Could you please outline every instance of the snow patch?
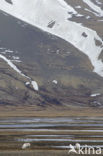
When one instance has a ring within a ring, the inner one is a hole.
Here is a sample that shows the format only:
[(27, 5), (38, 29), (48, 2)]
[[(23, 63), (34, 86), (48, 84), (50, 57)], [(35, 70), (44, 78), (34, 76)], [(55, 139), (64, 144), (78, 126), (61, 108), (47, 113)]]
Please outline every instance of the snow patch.
[(15, 65), (8, 59), (4, 56), (0, 54), (0, 58), (4, 60), (11, 68), (22, 76), (28, 79), (29, 79), (30, 82), (27, 82), (26, 85), (28, 85), (28, 83), (31, 83), (32, 87), (33, 85), (34, 90), (38, 91), (39, 89), (38, 85), (36, 81), (31, 81), (31, 78), (22, 73), (23, 72), (19, 70), (16, 66), (17, 65)]
[(94, 97), (102, 95), (99, 93), (94, 93), (96, 94), (91, 94), (91, 97)]
[(34, 90), (38, 91), (39, 89), (38, 85), (36, 81), (32, 81), (31, 83), (34, 89)]
[(21, 59), (17, 56), (13, 56), (11, 57), (15, 60), (18, 60)]
[(0, 54), (0, 58), (4, 60), (10, 67), (22, 76), (26, 77), (14, 64), (8, 59), (4, 56)]
[(13, 53), (13, 51), (9, 49), (7, 49), (6, 48), (5, 53)]
[(91, 9), (98, 13), (98, 16), (103, 17), (103, 11), (100, 7), (95, 4), (90, 0), (83, 0)]
[(99, 5), (103, 5), (101, 4), (103, 3), (98, 0), (96, 0), (96, 3)]
[(55, 84), (58, 84), (58, 81), (56, 80), (51, 81)]
[(26, 86), (30, 85), (30, 82), (26, 82), (25, 84)]
[(80, 9), (81, 7), (82, 6), (77, 6), (74, 8), (76, 8)]
[(91, 17), (90, 16), (86, 16), (86, 19), (90, 19)]

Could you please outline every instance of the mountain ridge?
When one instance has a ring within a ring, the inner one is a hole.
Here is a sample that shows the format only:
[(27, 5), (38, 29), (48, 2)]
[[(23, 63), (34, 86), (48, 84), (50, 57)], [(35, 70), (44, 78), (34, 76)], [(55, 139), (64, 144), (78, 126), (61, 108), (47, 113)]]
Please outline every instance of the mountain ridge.
[[(103, 64), (101, 60), (97, 58), (100, 56), (101, 52), (103, 49), (102, 47), (103, 43), (101, 39), (94, 30), (87, 28), (80, 24), (75, 23), (69, 20), (73, 15), (78, 14), (75, 10), (74, 8), (73, 8), (69, 5), (63, 0), (59, 0), (53, 1), (49, 0), (48, 2), (44, 0), (45, 1), (36, 1), (24, 7), (23, 12), (22, 10), (23, 4), (27, 4), (26, 0), (22, 1), (23, 2), (15, 0), (11, 2), (14, 2), (13, 5), (8, 4), (8, 5), (2, 0), (1, 1), (1, 5), (0, 9), (12, 15), (38, 27), (45, 31), (49, 32), (60, 37), (74, 45), (76, 47), (87, 55), (91, 61), (94, 67), (94, 71), (98, 73), (98, 74), (102, 76), (103, 75), (102, 70)], [(48, 23), (52, 22), (50, 21), (54, 21), (55, 23), (52, 28), (48, 28)], [(95, 43), (95, 40), (99, 41), (101, 44), (101, 45), (97, 47)], [(89, 6), (95, 6), (95, 4), (94, 4), (89, 0), (88, 2)], [(87, 37), (84, 37), (82, 34), (84, 33), (84, 31)], [(49, 9), (48, 11), (49, 6), (52, 6), (52, 9)], [(27, 10), (32, 10), (28, 13), (30, 13), (30, 16), (27, 12), (29, 11)], [(56, 8), (57, 8), (58, 8), (59, 6), (58, 13)], [(41, 14), (40, 11), (40, 10), (42, 10)], [(89, 44), (91, 41), (91, 45)], [(35, 12), (33, 11), (34, 9), (35, 11)], [(68, 30), (71, 29), (71, 31)], [(13, 7), (14, 4), (14, 9)], [(60, 19), (59, 17), (60, 15)], [(65, 31), (66, 29), (66, 33)]]

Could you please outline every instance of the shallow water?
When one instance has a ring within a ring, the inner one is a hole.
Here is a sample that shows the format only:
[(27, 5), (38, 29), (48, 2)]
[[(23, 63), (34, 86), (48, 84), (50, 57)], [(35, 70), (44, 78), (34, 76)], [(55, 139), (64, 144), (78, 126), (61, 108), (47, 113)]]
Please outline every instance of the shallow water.
[(21, 149), (22, 144), (26, 142), (30, 142), (31, 144), (31, 149), (65, 149), (69, 148), (69, 144), (71, 144), (75, 145), (75, 143), (80, 143), (82, 147), (84, 145), (88, 145), (97, 147), (98, 146), (103, 147), (103, 119), (102, 117), (94, 118), (83, 117), (79, 118), (74, 117), (67, 117), (47, 118), (45, 117), (41, 118), (33, 117), (25, 118), (21, 117), (23, 118), (18, 117), (20, 118), (5, 118), (0, 119), (0, 149)]

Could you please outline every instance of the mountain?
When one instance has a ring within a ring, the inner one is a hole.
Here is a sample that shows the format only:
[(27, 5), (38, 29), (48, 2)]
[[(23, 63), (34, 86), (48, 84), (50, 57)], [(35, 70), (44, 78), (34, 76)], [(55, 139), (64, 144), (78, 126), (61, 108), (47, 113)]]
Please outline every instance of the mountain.
[(11, 110), (16, 108), (23, 109), (27, 108), (33, 110), (43, 111), (50, 110), (50, 108), (61, 112), (67, 110), (86, 108), (91, 109), (97, 108), (102, 111), (103, 97), (103, 33), (102, 29), (103, 25), (103, 4), (102, 0), (39, 0), (29, 0), (29, 4), (27, 0), (0, 0), (0, 70), (0, 107), (3, 109), (9, 109)]

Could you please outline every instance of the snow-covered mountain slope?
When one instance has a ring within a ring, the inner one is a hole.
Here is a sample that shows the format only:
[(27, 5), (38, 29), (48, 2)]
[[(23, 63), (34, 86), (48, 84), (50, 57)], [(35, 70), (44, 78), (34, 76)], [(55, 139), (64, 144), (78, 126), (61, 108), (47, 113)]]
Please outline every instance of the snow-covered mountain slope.
[[(5, 0), (0, 0), (0, 10), (1, 10), (14, 16), (18, 18), (43, 30), (58, 36), (59, 37), (69, 42), (88, 56), (91, 61), (91, 62), (94, 67), (94, 72), (98, 73), (101, 76), (103, 76), (103, 64), (99, 57), (103, 49), (103, 43), (102, 39), (98, 36), (97, 32), (89, 28), (85, 27), (82, 23), (78, 23), (75, 21), (71, 21), (72, 17), (74, 16), (78, 17), (82, 17), (82, 15), (77, 12), (69, 3), (72, 0), (67, 0), (67, 3), (63, 0), (30, 0), (28, 4), (28, 0), (13, 0), (9, 1)], [(102, 10), (97, 3), (93, 3), (93, 1), (91, 0), (80, 0), (87, 4), (91, 9), (91, 11), (96, 13), (97, 16), (97, 13), (100, 17), (103, 15), (103, 11)], [(96, 41), (99, 41), (99, 45), (96, 44)], [(100, 2), (99, 0), (98, 3)]]
[[(100, 3), (100, 1), (97, 0), (97, 1), (95, 1), (96, 4), (94, 4), (92, 0), (83, 0), (92, 10), (94, 10), (95, 13), (95, 15), (99, 16), (99, 17), (103, 17), (103, 10), (98, 6), (99, 4), (102, 5), (103, 3)], [(97, 5), (96, 4), (97, 4)]]

